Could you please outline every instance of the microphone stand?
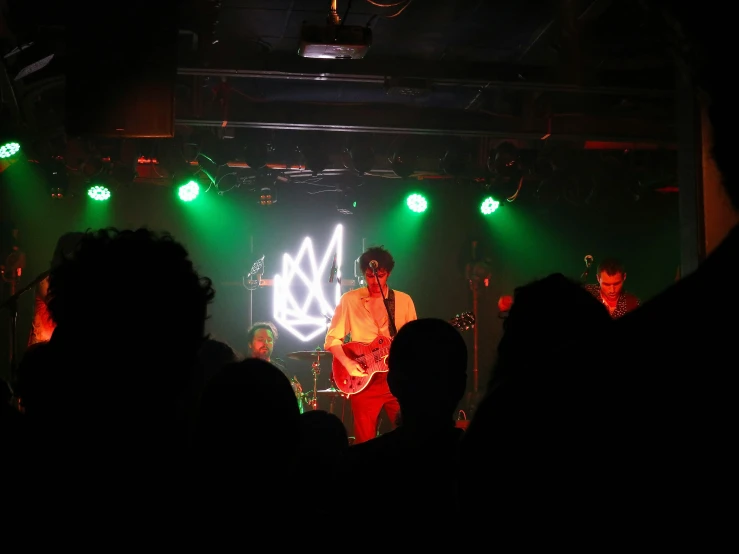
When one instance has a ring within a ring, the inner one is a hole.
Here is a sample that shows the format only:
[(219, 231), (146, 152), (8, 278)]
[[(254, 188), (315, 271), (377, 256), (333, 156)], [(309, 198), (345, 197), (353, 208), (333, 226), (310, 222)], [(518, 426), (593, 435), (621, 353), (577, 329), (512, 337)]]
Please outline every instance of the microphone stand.
[(580, 278), (583, 283), (587, 283), (587, 282), (589, 275), (589, 270), (592, 264), (592, 261), (588, 260), (586, 260), (586, 267), (585, 271), (581, 274)]
[(36, 286), (46, 278), (50, 272), (46, 271), (38, 276), (31, 282), (21, 289), (15, 292), (0, 304), (0, 309), (7, 308), (10, 315), (10, 326), (9, 330), (10, 338), (10, 372), (11, 386), (15, 384), (17, 379), (17, 330), (18, 308), (18, 301), (23, 294)]
[(376, 281), (378, 286), (380, 290), (381, 296), (388, 315), (388, 328), (392, 338), (397, 332), (393, 315), (391, 312), (388, 300), (385, 295), (382, 289), (377, 272), (377, 268), (371, 268)]
[(473, 312), (476, 322), (473, 329), (473, 347), (472, 390), (468, 395), (468, 413), (472, 415), (476, 412), (479, 396), (479, 316), (480, 292), (482, 287), (488, 288), (492, 273), (491, 265), (488, 259), (479, 259), (477, 250), (478, 241), (471, 241), (471, 260), (466, 267), (466, 276), (472, 294), (473, 308)]

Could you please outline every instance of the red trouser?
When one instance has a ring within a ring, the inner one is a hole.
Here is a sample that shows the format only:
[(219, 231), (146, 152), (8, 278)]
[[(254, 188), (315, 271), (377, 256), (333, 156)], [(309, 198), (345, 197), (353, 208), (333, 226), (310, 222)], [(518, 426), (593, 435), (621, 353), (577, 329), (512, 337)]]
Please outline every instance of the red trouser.
[(374, 375), (368, 386), (361, 392), (350, 397), (354, 424), (354, 445), (375, 438), (378, 419), (383, 407), (394, 429), (397, 415), (401, 411), (397, 400), (390, 391), (387, 382), (386, 373), (379, 373)]

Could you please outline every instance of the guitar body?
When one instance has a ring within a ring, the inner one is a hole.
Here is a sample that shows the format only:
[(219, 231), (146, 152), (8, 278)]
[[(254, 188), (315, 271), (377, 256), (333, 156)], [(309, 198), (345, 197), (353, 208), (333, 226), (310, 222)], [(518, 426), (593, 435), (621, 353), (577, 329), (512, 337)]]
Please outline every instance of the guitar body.
[[(359, 377), (351, 376), (343, 365), (334, 358), (332, 365), (332, 377), (335, 385), (344, 395), (348, 396), (359, 393), (367, 387), (375, 374), (388, 372), (387, 360), (392, 339), (384, 336), (379, 336), (369, 344), (354, 342), (345, 343), (342, 348), (347, 357), (356, 362), (366, 371), (366, 375)], [(451, 319), (449, 323), (460, 331), (464, 331), (474, 328), (475, 322), (475, 315), (470, 312), (465, 312)]]
[(366, 371), (366, 375), (359, 377), (351, 376), (343, 365), (334, 358), (332, 366), (332, 376), (336, 387), (347, 396), (358, 393), (368, 386), (372, 378), (377, 372), (388, 372), (387, 359), (391, 342), (390, 337), (378, 336), (371, 344), (356, 342), (345, 343), (342, 347), (345, 354), (352, 360), (359, 364)]

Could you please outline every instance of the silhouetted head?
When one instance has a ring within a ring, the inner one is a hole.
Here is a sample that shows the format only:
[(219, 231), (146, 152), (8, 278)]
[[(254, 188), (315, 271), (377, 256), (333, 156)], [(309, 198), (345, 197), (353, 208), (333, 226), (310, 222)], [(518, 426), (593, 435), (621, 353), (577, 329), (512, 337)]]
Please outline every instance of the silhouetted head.
[(559, 367), (557, 353), (566, 352), (570, 355), (580, 349), (584, 351), (596, 341), (606, 341), (612, 320), (606, 308), (578, 283), (560, 274), (554, 274), (516, 289), (513, 303), (508, 316), (504, 321), (504, 332), (498, 347), (498, 357), (493, 378), (496, 382), (501, 379), (529, 379), (540, 375), (555, 376), (564, 368)]
[(67, 258), (72, 257), (80, 242), (85, 235), (83, 232), (69, 232), (62, 235), (58, 240), (55, 247), (50, 264), (50, 268), (58, 267)]
[(224, 342), (208, 336), (204, 341), (198, 354), (199, 361), (203, 371), (203, 384), (207, 383), (221, 368), (230, 363), (236, 362), (240, 359), (238, 355), (231, 346)]
[(248, 463), (256, 458), (267, 460), (282, 467), (286, 464), (292, 463), (297, 450), (300, 433), (299, 410), (290, 381), (280, 370), (268, 362), (257, 358), (248, 358), (242, 361), (224, 366), (209, 382), (202, 396), (200, 410), (200, 434), (209, 456), (220, 457), (224, 463)]
[(341, 419), (334, 414), (321, 410), (311, 410), (300, 415), (301, 431), (301, 456), (308, 459), (315, 458), (322, 459), (339, 457), (349, 446), (348, 433)]
[(51, 340), (60, 356), (59, 363), (74, 368), (69, 373), (79, 394), (85, 387), (86, 402), (92, 403), (100, 396), (97, 408), (111, 413), (119, 411), (118, 402), (141, 401), (149, 411), (161, 406), (164, 411), (190, 384), (192, 368), (197, 362), (197, 355), (204, 340), (207, 308), (214, 296), (210, 280), (199, 276), (183, 246), (167, 234), (158, 234), (143, 228), (123, 231), (109, 229), (86, 233), (79, 242), (72, 257), (64, 258), (61, 264), (51, 270), (49, 281), (49, 311), (57, 325)]
[(411, 411), (435, 409), (448, 412), (450, 416), (463, 396), (466, 388), (467, 347), (459, 331), (446, 321), (432, 318), (424, 318), (407, 323), (398, 332), (391, 345), (388, 361), (389, 370), (387, 379), (392, 393), (397, 397), (402, 409), (404, 421), (411, 416)]
[(212, 513), (231, 513), (234, 507), (223, 499), (232, 496), (256, 512), (256, 516), (273, 517), (272, 511), (294, 500), (294, 475), (301, 435), (299, 410), (288, 378), (277, 368), (268, 362), (255, 358), (248, 358), (243, 361), (227, 365), (209, 382), (201, 398), (198, 430), (196, 444), (202, 479), (207, 493), (213, 496)]

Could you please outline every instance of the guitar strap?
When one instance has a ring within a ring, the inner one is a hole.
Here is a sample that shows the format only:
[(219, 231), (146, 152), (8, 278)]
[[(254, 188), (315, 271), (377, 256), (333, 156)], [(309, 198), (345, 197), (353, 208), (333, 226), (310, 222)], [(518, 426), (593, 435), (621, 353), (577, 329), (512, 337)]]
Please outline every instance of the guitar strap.
[(397, 334), (397, 329), (395, 323), (395, 297), (394, 290), (390, 289), (388, 293), (387, 302), (386, 306), (388, 313), (388, 328), (391, 339)]

